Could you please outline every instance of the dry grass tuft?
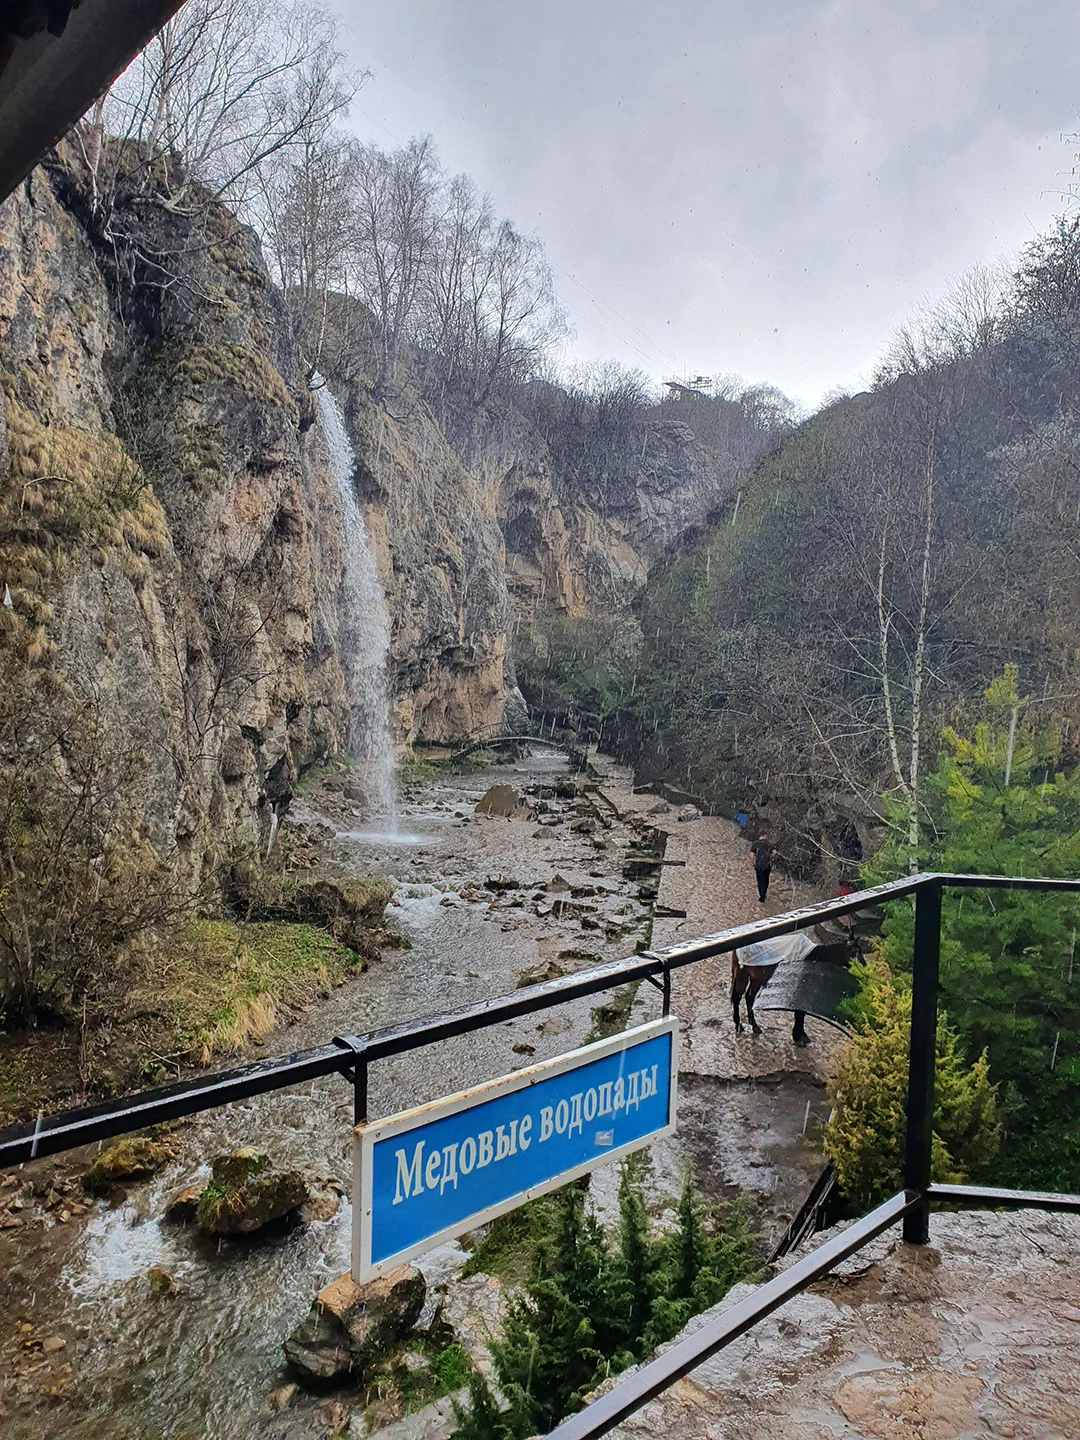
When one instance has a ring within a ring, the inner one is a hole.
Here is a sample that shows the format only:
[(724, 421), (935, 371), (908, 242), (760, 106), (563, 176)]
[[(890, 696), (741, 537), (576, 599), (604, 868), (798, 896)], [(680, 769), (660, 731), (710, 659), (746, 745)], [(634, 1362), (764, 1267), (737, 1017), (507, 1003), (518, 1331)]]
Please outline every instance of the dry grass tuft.
[(154, 987), (170, 1017), (176, 1049), (207, 1064), (214, 1054), (236, 1052), (263, 1038), (283, 1020), (284, 1014), (326, 994), (357, 967), (356, 956), (319, 927), (308, 924), (273, 922), (242, 923), (220, 920), (190, 920), (167, 945), (155, 966)]

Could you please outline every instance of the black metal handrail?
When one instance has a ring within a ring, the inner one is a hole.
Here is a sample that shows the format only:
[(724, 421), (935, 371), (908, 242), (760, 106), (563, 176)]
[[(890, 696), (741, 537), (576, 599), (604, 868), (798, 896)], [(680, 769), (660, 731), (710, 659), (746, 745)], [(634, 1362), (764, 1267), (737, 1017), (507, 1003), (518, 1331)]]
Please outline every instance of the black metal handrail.
[(918, 1213), (926, 1199), (985, 1208), (1035, 1208), (1080, 1211), (1080, 1196), (935, 1184), (926, 1192), (902, 1191), (850, 1225), (739, 1302), (719, 1312), (715, 1318), (614, 1385), (611, 1390), (565, 1420), (548, 1433), (544, 1440), (592, 1440), (605, 1434), (717, 1352), (739, 1338), (759, 1322), (888, 1229)]
[(911, 894), (915, 899), (911, 1018), (903, 1173), (905, 1189), (645, 1365), (551, 1431), (549, 1440), (590, 1440), (604, 1434), (680, 1378), (894, 1224), (902, 1223), (904, 1241), (921, 1244), (929, 1239), (929, 1213), (932, 1202), (986, 1207), (1023, 1206), (1080, 1211), (1080, 1196), (930, 1183), (942, 889), (953, 887), (1080, 893), (1080, 880), (923, 872), (846, 896), (718, 932), (698, 940), (612, 962), (452, 1012), (336, 1039), (319, 1047), (152, 1089), (106, 1104), (60, 1113), (0, 1132), (0, 1166), (14, 1164), (333, 1073), (341, 1073), (353, 1083), (357, 1119), (366, 1118), (368, 1065), (372, 1062), (641, 979), (662, 981), (666, 1001), (672, 970), (729, 952), (741, 945), (772, 938)]
[(912, 1000), (903, 1173), (905, 1190), (844, 1229), (841, 1234), (820, 1247), (642, 1367), (615, 1384), (609, 1392), (556, 1426), (545, 1440), (596, 1440), (813, 1282), (892, 1225), (902, 1223), (904, 1241), (921, 1245), (929, 1241), (929, 1213), (932, 1202), (979, 1207), (1030, 1207), (1080, 1212), (1080, 1196), (930, 1183), (940, 948), (941, 896), (946, 886), (1080, 893), (1080, 880), (934, 873), (915, 876), (908, 882), (898, 882), (887, 898), (915, 892), (915, 923), (912, 969)]
[(662, 978), (673, 970), (727, 952), (745, 943), (772, 938), (917, 890), (933, 877), (915, 876), (851, 895), (725, 930), (692, 942), (611, 962), (440, 1015), (423, 1017), (355, 1036), (339, 1037), (324, 1045), (148, 1089), (114, 1101), (54, 1114), (0, 1131), (0, 1168), (51, 1154), (336, 1073), (352, 1078), (357, 1087), (357, 1118), (364, 1116), (362, 1097), (369, 1063), (636, 981)]
[(771, 1313), (907, 1215), (920, 1203), (920, 1196), (900, 1192), (780, 1274), (755, 1289), (752, 1295), (720, 1312), (712, 1321), (674, 1344), (590, 1404), (558, 1424), (546, 1440), (587, 1440), (606, 1433), (723, 1347), (734, 1341)]

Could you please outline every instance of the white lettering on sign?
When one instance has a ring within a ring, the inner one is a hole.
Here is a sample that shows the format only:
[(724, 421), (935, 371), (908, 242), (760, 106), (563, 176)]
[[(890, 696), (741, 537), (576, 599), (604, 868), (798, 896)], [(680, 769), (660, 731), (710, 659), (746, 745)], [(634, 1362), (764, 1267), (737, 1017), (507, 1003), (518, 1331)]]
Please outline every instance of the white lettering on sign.
[(677, 1020), (667, 1017), (490, 1082), (355, 1130), (353, 1274), (359, 1284), (529, 1200), (674, 1131), (677, 1081)]
[(423, 1192), (423, 1184), (420, 1173), (421, 1157), (425, 1142), (421, 1141), (416, 1144), (411, 1164), (407, 1164), (405, 1159), (406, 1151), (400, 1149), (395, 1152), (397, 1166), (394, 1205), (408, 1198), (410, 1194)]
[[(658, 1064), (648, 1067), (561, 1099), (555, 1106), (540, 1106), (538, 1134), (533, 1137), (534, 1117), (530, 1114), (453, 1143), (422, 1157), (426, 1142), (418, 1141), (410, 1152), (408, 1146), (395, 1150), (396, 1174), (394, 1205), (429, 1190), (443, 1191), (449, 1186), (457, 1189), (459, 1175), (468, 1176), (476, 1169), (503, 1161), (529, 1149), (535, 1137), (542, 1144), (553, 1136), (583, 1134), (584, 1123), (590, 1123), (598, 1116), (613, 1116), (638, 1110), (642, 1102), (658, 1094)], [(613, 1142), (613, 1130), (602, 1130), (595, 1133), (595, 1145), (607, 1146)]]

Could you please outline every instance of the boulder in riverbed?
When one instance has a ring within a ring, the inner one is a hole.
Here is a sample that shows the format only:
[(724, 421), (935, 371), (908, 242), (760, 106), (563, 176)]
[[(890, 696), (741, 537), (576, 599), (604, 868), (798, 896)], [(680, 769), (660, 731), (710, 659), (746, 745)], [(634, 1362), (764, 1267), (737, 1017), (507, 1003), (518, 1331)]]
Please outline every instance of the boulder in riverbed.
[(153, 1265), (148, 1272), (148, 1283), (150, 1294), (156, 1297), (164, 1296), (173, 1292), (176, 1288), (175, 1278), (162, 1265)]
[(165, 1212), (165, 1219), (183, 1224), (196, 1220), (199, 1201), (202, 1195), (204, 1186), (197, 1184), (184, 1187), (174, 1195)]
[(499, 784), (489, 788), (475, 806), (476, 813), (487, 814), (509, 818), (522, 807), (522, 797), (514, 787), (506, 784)]
[(102, 1193), (119, 1183), (148, 1179), (174, 1158), (174, 1151), (168, 1144), (143, 1136), (125, 1136), (101, 1151), (83, 1178), (84, 1188), (95, 1193)]
[(253, 1232), (274, 1220), (282, 1219), (303, 1205), (310, 1197), (310, 1185), (298, 1170), (276, 1170), (267, 1155), (250, 1147), (243, 1147), (229, 1154), (219, 1156), (212, 1162), (210, 1182), (202, 1192), (197, 1205), (196, 1218), (200, 1228), (217, 1235), (244, 1234)]
[(417, 1322), (424, 1304), (426, 1285), (421, 1271), (405, 1264), (360, 1287), (347, 1272), (318, 1293), (308, 1316), (284, 1343), (285, 1358), (307, 1383), (325, 1383), (348, 1378), (361, 1379)]
[(567, 971), (554, 959), (547, 959), (525, 968), (519, 972), (516, 988), (521, 988), (562, 978)]
[(297, 1213), (298, 1218), (303, 1224), (325, 1223), (335, 1217), (341, 1208), (342, 1198), (339, 1186), (317, 1184), (312, 1186), (308, 1199), (303, 1202)]
[(324, 926), (339, 941), (365, 958), (373, 958), (379, 953), (374, 934), (382, 921), (393, 887), (382, 877), (348, 877), (325, 876), (298, 883), (287, 904), (287, 918), (296, 918)]

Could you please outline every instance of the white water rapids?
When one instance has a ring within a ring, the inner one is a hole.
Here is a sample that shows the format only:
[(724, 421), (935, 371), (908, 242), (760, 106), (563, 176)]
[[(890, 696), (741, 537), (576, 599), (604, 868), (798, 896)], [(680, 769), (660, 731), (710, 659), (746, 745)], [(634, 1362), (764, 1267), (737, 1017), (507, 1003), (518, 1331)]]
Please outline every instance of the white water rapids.
[(320, 375), (312, 376), (321, 432), (326, 444), (341, 508), (343, 561), (340, 650), (352, 713), (348, 749), (363, 765), (363, 778), (370, 818), (378, 820), (391, 832), (396, 828), (396, 796), (394, 780), (394, 753), (390, 729), (387, 666), (390, 640), (386, 598), (379, 580), (374, 554), (354, 487), (355, 456), (338, 403)]

